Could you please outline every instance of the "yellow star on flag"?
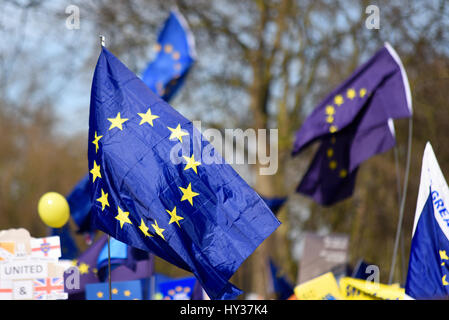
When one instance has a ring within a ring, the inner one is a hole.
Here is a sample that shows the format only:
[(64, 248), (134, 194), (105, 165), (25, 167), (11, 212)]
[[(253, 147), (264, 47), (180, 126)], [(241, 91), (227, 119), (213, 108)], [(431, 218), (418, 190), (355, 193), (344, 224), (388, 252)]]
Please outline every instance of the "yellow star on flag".
[(103, 136), (97, 136), (97, 132), (95, 132), (94, 135), (95, 135), (95, 139), (91, 142), (95, 145), (96, 149), (96, 153), (98, 151), (99, 147), (98, 143), (99, 141)]
[(104, 294), (102, 293), (104, 292), (98, 291), (100, 292), (96, 292), (98, 293), (96, 294), (98, 298), (102, 298)]
[(326, 122), (329, 123), (333, 123), (334, 119), (334, 117), (330, 115), (326, 118)]
[(193, 197), (197, 196), (200, 194), (193, 191), (192, 191), (191, 187), (191, 183), (190, 182), (187, 188), (178, 187), (180, 188), (183, 194), (181, 201), (188, 200), (191, 205), (193, 206)]
[(118, 289), (116, 288), (114, 288), (111, 290), (112, 294), (117, 294), (118, 293)]
[(170, 216), (171, 217), (169, 223), (170, 224), (174, 222), (180, 227), (179, 221), (184, 219), (182, 216), (178, 216), (176, 210), (176, 206), (175, 206), (172, 211), (170, 211), (166, 209), (166, 211)]
[(186, 156), (183, 156), (183, 157), (187, 162), (186, 166), (185, 166), (184, 170), (193, 169), (196, 174), (197, 172), (197, 166), (201, 165), (201, 163), (196, 161), (195, 162), (194, 155), (193, 153), (192, 156), (190, 158)]
[(366, 94), (367, 90), (364, 88), (363, 88), (359, 90), (359, 94), (362, 99)]
[(158, 234), (164, 241), (165, 239), (163, 235), (163, 231), (165, 231), (165, 229), (160, 228), (158, 225), (156, 219), (155, 222), (152, 226), (154, 229), (157, 235)]
[(138, 113), (138, 115), (142, 118), (139, 124), (140, 125), (147, 123), (153, 126), (153, 120), (154, 120), (160, 117), (156, 115), (153, 115), (150, 108), (149, 107), (146, 113)]
[(128, 216), (129, 216), (129, 212), (124, 212), (119, 206), (118, 208), (118, 215), (114, 218), (117, 219), (119, 222), (120, 220), (120, 227), (123, 228), (123, 225), (126, 223), (132, 224)]
[(331, 158), (333, 156), (334, 152), (335, 151), (331, 148), (330, 147), (327, 151), (327, 157)]
[(164, 47), (164, 51), (167, 53), (171, 53), (173, 49), (173, 46), (170, 44), (166, 44)]
[(104, 210), (105, 206), (109, 206), (108, 199), (108, 193), (104, 193), (103, 189), (101, 189), (101, 192), (102, 194), (100, 198), (96, 199), (96, 201), (100, 202), (102, 205), (102, 211)]
[(148, 233), (149, 228), (145, 225), (144, 221), (141, 217), (141, 223), (139, 227), (139, 228), (145, 236), (153, 237), (154, 236)]
[(334, 102), (337, 106), (341, 106), (339, 105), (343, 104), (344, 100), (342, 96), (341, 95), (337, 95), (336, 97), (335, 95)]
[(354, 99), (356, 95), (356, 91), (355, 90), (351, 88), (352, 89), (348, 89), (347, 92), (347, 97), (352, 100), (353, 99)]
[(161, 49), (161, 45), (158, 43), (153, 46), (153, 50), (156, 52), (159, 52)]
[(335, 161), (331, 161), (329, 164), (330, 169), (332, 170), (336, 169), (337, 165), (337, 162)]
[(169, 138), (169, 140), (170, 140), (177, 138), (181, 143), (182, 141), (182, 136), (188, 135), (188, 132), (182, 131), (180, 124), (178, 124), (178, 126), (176, 128), (166, 127), (172, 132)]
[(341, 170), (340, 170), (339, 174), (340, 178), (345, 178), (347, 175), (347, 170), (343, 169)]
[(334, 133), (338, 130), (337, 126), (333, 125), (332, 124), (329, 128), (329, 131), (330, 133)]
[(120, 113), (119, 111), (117, 115), (115, 118), (108, 118), (108, 121), (112, 122), (108, 130), (110, 130), (114, 128), (118, 128), (123, 131), (122, 124), (130, 119), (126, 118), (121, 118)]
[[(439, 250), (440, 259), (443, 261), (444, 260), (449, 260), (449, 257), (447, 255), (445, 250)], [(442, 261), (441, 266), (444, 266), (445, 264), (445, 262), (443, 262)]]
[(90, 171), (90, 172), (93, 176), (93, 182), (95, 182), (96, 178), (102, 178), (100, 171), (100, 165), (97, 165), (95, 159), (94, 162), (94, 166)]
[(87, 264), (83, 263), (81, 263), (78, 268), (80, 273), (83, 274), (87, 274), (89, 269), (89, 266)]
[(326, 105), (325, 111), (327, 115), (331, 116), (335, 114), (335, 109), (332, 105), (328, 105), (327, 107)]
[(132, 295), (131, 294), (130, 290), (125, 290), (124, 293), (124, 295), (128, 297), (128, 296)]
[(442, 284), (445, 286), (449, 285), (449, 284), (446, 280), (446, 276), (448, 275), (444, 275), (442, 278)]

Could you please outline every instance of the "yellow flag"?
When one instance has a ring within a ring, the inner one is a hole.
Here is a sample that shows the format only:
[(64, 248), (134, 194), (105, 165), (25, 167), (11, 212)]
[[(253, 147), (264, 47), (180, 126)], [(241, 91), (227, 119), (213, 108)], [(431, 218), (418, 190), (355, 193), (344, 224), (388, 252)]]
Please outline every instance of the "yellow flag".
[(401, 289), (398, 284), (388, 285), (382, 284), (354, 278), (344, 277), (339, 280), (341, 294), (345, 299), (350, 300), (400, 300), (404, 299), (404, 295), (405, 291), (402, 287)]
[(296, 296), (298, 300), (338, 300), (342, 299), (338, 285), (334, 276), (332, 272), (329, 272), (323, 275), (306, 282), (295, 287), (294, 291)]

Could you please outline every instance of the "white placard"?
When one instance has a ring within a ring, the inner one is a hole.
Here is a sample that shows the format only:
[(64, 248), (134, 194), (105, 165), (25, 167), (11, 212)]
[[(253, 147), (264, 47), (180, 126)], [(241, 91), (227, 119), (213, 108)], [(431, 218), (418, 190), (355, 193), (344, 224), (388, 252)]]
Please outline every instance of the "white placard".
[(37, 238), (32, 238), (30, 242), (31, 244), (31, 256), (39, 258), (57, 258), (61, 257), (61, 251), (60, 240), (59, 236), (51, 236), (53, 237)]
[(33, 299), (33, 285), (32, 280), (20, 280), (18, 281), (14, 281), (13, 284), (13, 296), (14, 300), (18, 300)]
[(5, 280), (30, 279), (35, 278), (46, 278), (48, 274), (48, 264), (46, 261), (32, 260), (23, 260), (21, 261), (14, 261), (2, 263), (0, 265), (0, 279)]

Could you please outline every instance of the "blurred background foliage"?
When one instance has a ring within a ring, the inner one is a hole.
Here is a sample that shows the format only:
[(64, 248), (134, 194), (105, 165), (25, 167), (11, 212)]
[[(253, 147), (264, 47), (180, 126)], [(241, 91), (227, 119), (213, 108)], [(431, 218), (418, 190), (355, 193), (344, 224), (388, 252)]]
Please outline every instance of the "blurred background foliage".
[[(99, 49), (98, 34), (106, 35), (106, 46), (138, 75), (153, 57), (158, 29), (175, 4), (188, 21), (196, 40), (197, 61), (184, 87), (171, 104), (191, 120), (202, 120), (202, 128), (279, 128), (279, 170), (275, 176), (258, 176), (259, 164), (238, 170), (262, 196), (290, 196), (279, 215), (282, 225), (242, 266), (232, 280), (245, 291), (267, 296), (268, 284), (267, 256), (273, 257), (292, 281), (296, 280), (304, 230), (321, 232), (350, 234), (350, 264), (362, 257), (380, 266), (380, 281), (387, 283), (398, 217), (397, 173), (402, 184), (405, 166), (408, 125), (407, 120), (395, 121), (400, 172), (396, 171), (393, 150), (368, 160), (359, 171), (354, 197), (326, 209), (293, 192), (311, 160), (316, 145), (293, 159), (290, 155), (294, 134), (306, 117), (325, 95), (348, 76), (388, 40), (401, 57), (410, 81), (414, 113), (412, 156), (402, 238), (394, 281), (405, 282), (413, 220), (419, 182), (422, 155), (426, 141), (431, 141), (443, 172), (449, 172), (449, 152), (446, 129), (449, 122), (449, 2), (442, 0), (423, 1), (287, 0), (203, 0), (157, 1), (131, 0), (67, 1), (1, 0), (0, 27), (0, 197), (0, 229), (24, 227), (34, 236), (47, 235), (47, 229), (37, 216), (37, 201), (47, 190), (67, 194), (87, 170), (87, 139), (90, 84)], [(380, 30), (365, 28), (366, 6), (376, 4), (380, 10)], [(64, 11), (69, 4), (80, 7), (80, 29), (68, 30), (65, 25), (68, 14)], [(159, 260), (156, 267), (171, 275), (184, 273)], [(82, 237), (76, 236), (81, 249), (86, 247)]]

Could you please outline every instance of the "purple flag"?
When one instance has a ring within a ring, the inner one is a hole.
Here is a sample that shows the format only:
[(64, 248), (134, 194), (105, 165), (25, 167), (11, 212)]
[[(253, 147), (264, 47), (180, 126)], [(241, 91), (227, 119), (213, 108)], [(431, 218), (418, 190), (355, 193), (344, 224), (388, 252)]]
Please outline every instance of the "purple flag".
[(383, 48), (376, 53), (370, 60), (356, 70), (354, 74), (324, 99), (306, 120), (301, 129), (297, 132), (292, 155), (298, 154), (314, 141), (321, 140), (321, 144), (309, 168), (298, 187), (297, 191), (312, 197), (317, 202), (324, 205), (330, 205), (351, 196), (354, 190), (356, 175), (359, 166), (362, 162), (375, 155), (387, 151), (395, 145), (393, 119), (410, 117), (412, 113), (410, 91), (406, 74), (398, 55), (390, 45), (386, 44)]

